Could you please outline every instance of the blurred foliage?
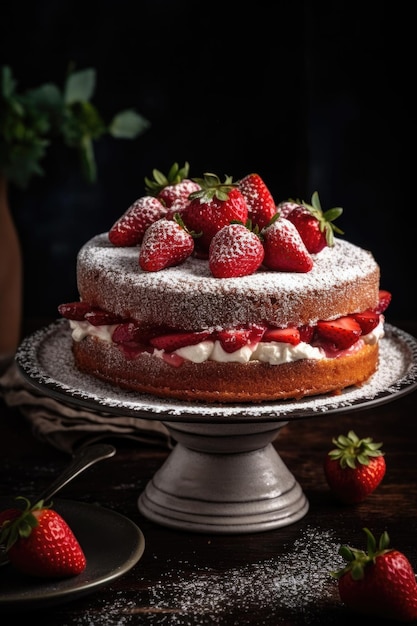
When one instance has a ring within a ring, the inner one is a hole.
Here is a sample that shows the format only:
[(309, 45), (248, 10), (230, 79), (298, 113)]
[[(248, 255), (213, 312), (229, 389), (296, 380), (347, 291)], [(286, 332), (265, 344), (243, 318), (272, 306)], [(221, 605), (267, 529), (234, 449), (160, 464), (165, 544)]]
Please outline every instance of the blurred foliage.
[(96, 79), (96, 71), (91, 68), (80, 71), (69, 71), (62, 91), (56, 84), (48, 83), (20, 94), (17, 90), (17, 84), (9, 66), (2, 66), (0, 77), (0, 173), (9, 181), (21, 188), (26, 188), (33, 176), (41, 176), (45, 174), (41, 164), (46, 155), (48, 148), (53, 141), (60, 140), (68, 147), (78, 152), (82, 174), (88, 182), (95, 182), (97, 178), (97, 169), (93, 143), (106, 134), (115, 138), (134, 139), (146, 131), (150, 125), (149, 121), (132, 109), (121, 111), (107, 125), (91, 100), (95, 91)]

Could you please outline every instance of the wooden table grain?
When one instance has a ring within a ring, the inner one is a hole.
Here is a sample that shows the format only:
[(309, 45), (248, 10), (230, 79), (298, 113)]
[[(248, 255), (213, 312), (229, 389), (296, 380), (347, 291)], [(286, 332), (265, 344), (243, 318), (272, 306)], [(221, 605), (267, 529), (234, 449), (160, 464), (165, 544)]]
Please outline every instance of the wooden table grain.
[[(137, 500), (149, 481), (168, 456), (169, 450), (162, 447), (148, 446), (121, 439), (107, 439), (118, 448), (115, 456), (88, 469), (65, 488), (60, 497), (86, 503), (94, 503), (127, 516), (141, 529), (145, 538), (145, 548), (142, 558), (124, 575), (90, 594), (45, 608), (30, 608), (29, 618), (39, 612), (44, 626), (121, 626), (133, 624), (214, 625), (343, 625), (352, 623), (353, 616), (340, 601), (336, 582), (329, 574), (341, 564), (337, 551), (342, 542), (365, 548), (364, 526), (370, 528), (377, 536), (387, 529), (393, 546), (404, 552), (417, 572), (417, 392), (413, 391), (384, 404), (345, 414), (323, 415), (292, 422), (283, 428), (274, 443), (282, 459), (300, 484), (309, 502), (309, 510), (302, 519), (286, 527), (252, 534), (228, 535), (189, 532), (167, 528), (149, 521), (138, 511)], [(69, 456), (34, 437), (27, 422), (17, 409), (10, 409), (0, 399), (0, 495), (34, 495), (42, 490), (69, 461)], [(332, 438), (351, 429), (361, 437), (370, 436), (376, 441), (382, 441), (386, 456), (387, 471), (382, 484), (365, 502), (354, 506), (340, 505), (331, 497), (322, 468), (324, 457), (332, 445)], [(394, 324), (415, 336), (417, 331), (417, 322), (410, 321)], [(2, 610), (0, 605), (1, 624), (11, 623), (11, 615)], [(23, 607), (16, 607), (11, 612), (13, 616)]]

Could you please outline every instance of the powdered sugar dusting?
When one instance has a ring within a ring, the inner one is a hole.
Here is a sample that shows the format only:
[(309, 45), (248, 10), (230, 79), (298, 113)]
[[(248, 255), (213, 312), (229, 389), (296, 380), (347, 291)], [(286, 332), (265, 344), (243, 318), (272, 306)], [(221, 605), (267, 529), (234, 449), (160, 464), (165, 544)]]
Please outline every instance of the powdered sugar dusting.
[(336, 240), (333, 248), (327, 247), (314, 257), (314, 266), (308, 273), (282, 272), (260, 269), (253, 274), (237, 278), (218, 279), (212, 276), (207, 261), (190, 257), (179, 265), (159, 272), (145, 272), (138, 266), (140, 247), (116, 247), (109, 242), (107, 234), (103, 233), (90, 240), (79, 251), (77, 262), (77, 282), (81, 299), (126, 318), (131, 317), (139, 322), (155, 324), (165, 324), (174, 328), (189, 330), (199, 330), (216, 327), (234, 327), (240, 324), (266, 322), (283, 327), (313, 323), (320, 319), (330, 319), (374, 306), (378, 300), (379, 280), (379, 268), (371, 253), (343, 240)]
[(226, 405), (172, 401), (122, 390), (82, 373), (75, 367), (71, 349), (72, 343), (71, 333), (67, 320), (61, 320), (33, 334), (22, 343), (17, 352), (16, 359), (24, 375), (34, 384), (50, 395), (58, 395), (60, 400), (74, 404), (91, 405), (94, 410), (105, 410), (115, 414), (132, 415), (155, 419), (168, 418), (173, 421), (218, 421), (242, 422), (254, 420), (273, 421), (301, 418), (328, 412), (334, 412), (361, 407), (365, 404), (388, 401), (392, 396), (410, 391), (417, 385), (417, 343), (414, 338), (401, 330), (386, 324), (385, 329), (386, 334), (380, 343), (380, 361), (378, 370), (367, 383), (360, 387), (349, 388), (338, 395), (324, 395), (296, 401), (284, 401), (271, 403)]
[[(308, 624), (311, 618), (319, 617), (325, 599), (333, 607), (341, 606), (336, 581), (330, 576), (330, 572), (338, 569), (345, 564), (337, 553), (340, 545), (333, 531), (307, 526), (295, 541), (283, 547), (278, 555), (265, 560), (227, 569), (194, 567), (187, 562), (161, 561), (161, 580), (151, 586), (147, 585), (146, 575), (140, 579), (146, 593), (146, 602), (139, 593), (135, 598), (123, 598), (118, 601), (104, 602), (100, 614), (106, 614), (108, 620), (101, 624), (130, 624), (132, 618), (140, 619), (141, 613), (146, 614), (146, 624), (179, 624), (198, 623), (202, 625), (225, 623), (225, 619), (234, 619), (234, 623), (240, 626), (253, 623), (253, 613), (257, 615), (258, 625), (286, 623), (285, 617), (291, 617), (291, 623)], [(90, 616), (88, 609), (75, 623), (81, 626), (92, 623), (91, 618), (97, 616), (97, 612)]]

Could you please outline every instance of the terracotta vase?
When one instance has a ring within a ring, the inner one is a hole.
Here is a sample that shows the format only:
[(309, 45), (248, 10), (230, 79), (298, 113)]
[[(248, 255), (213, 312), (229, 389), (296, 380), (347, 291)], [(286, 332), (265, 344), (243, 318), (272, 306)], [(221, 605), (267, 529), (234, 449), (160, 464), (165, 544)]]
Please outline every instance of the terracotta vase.
[(13, 356), (19, 343), (21, 336), (22, 306), (22, 258), (19, 238), (10, 209), (8, 198), (8, 181), (0, 174), (0, 362), (5, 361)]

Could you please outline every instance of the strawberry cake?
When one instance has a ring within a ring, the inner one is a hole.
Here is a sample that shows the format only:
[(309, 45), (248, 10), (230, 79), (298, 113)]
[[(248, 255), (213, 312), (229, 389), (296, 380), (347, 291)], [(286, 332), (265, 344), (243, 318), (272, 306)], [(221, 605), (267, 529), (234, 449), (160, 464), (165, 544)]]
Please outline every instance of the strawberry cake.
[(343, 234), (333, 221), (342, 211), (338, 208), (323, 212), (316, 192), (310, 204), (293, 200), (276, 204), (259, 174), (250, 174), (236, 183), (228, 176), (223, 184), (214, 174), (190, 180), (187, 163), (182, 169), (175, 165), (167, 178), (154, 170), (155, 183), (108, 230), (87, 241), (78, 253), (76, 273), (80, 300), (59, 305), (58, 310), (69, 321), (75, 365), (79, 370), (119, 387), (164, 398), (220, 403), (260, 402), (301, 398), (320, 394), (339, 393), (347, 387), (365, 384), (378, 368), (379, 342), (384, 334), (384, 314), (392, 295), (380, 288), (380, 269), (372, 254), (338, 236)]

